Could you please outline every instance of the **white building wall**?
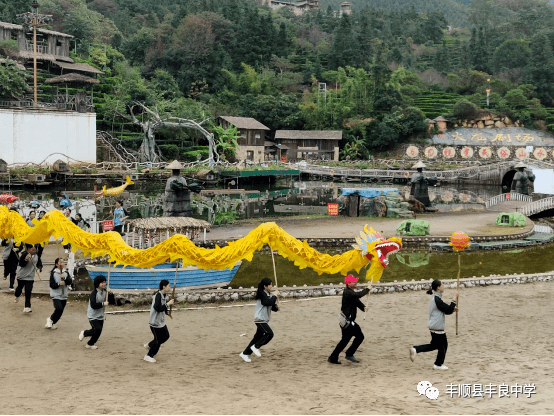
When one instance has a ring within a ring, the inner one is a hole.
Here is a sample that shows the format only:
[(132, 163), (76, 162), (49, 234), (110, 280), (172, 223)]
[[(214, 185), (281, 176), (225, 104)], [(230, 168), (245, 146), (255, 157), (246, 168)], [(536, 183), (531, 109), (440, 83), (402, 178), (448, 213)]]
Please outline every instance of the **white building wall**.
[(40, 110), (26, 110), (0, 109), (0, 158), (5, 160), (9, 164), (30, 163), (28, 162), (39, 163), (43, 162), (50, 164), (59, 159), (71, 164), (81, 162), (96, 163), (96, 113), (80, 113)]

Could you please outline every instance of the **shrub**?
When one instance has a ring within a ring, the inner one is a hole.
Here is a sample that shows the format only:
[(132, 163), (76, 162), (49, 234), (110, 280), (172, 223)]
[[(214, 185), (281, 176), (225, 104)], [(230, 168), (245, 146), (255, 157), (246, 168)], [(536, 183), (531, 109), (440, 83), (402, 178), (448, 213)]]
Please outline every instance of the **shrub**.
[(163, 157), (167, 159), (177, 159), (179, 155), (179, 147), (176, 145), (173, 144), (169, 145), (160, 145), (159, 148), (161, 152)]
[(16, 41), (9, 39), (11, 40), (6, 40), (0, 41), (0, 53), (1, 51), (3, 55), (10, 57), (10, 56), (14, 56), (18, 53), (19, 49), (18, 43)]
[(202, 150), (186, 151), (181, 153), (181, 157), (183, 161), (190, 162), (194, 162), (198, 160), (198, 155), (201, 155), (201, 159), (207, 159), (208, 157), (208, 148), (206, 147)]
[(472, 119), (476, 117), (478, 110), (475, 104), (464, 98), (459, 100), (454, 104), (452, 112), (453, 116), (457, 118), (466, 119)]

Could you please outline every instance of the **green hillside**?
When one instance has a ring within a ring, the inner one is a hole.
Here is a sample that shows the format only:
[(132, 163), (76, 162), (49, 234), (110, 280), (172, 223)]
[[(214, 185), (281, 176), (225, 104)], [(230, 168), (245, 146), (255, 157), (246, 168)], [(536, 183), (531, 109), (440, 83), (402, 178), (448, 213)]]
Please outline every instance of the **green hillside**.
[[(411, 10), (412, 8), (417, 12), (436, 12), (443, 13), (451, 26), (464, 27), (468, 25), (467, 14), (467, 9), (471, 0), (352, 0), (352, 10), (359, 11), (366, 7), (388, 11), (399, 10)], [(333, 9), (338, 10), (341, 3), (345, 0), (321, 0), (320, 7), (324, 10), (330, 5)]]

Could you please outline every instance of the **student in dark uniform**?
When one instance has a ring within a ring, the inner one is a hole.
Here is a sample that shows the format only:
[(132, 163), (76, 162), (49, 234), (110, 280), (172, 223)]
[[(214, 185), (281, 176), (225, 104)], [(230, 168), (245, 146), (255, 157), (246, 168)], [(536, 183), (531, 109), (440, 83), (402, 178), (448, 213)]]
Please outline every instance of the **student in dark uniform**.
[(341, 310), (341, 318), (340, 323), (342, 335), (341, 339), (332, 353), (328, 358), (328, 362), (334, 364), (342, 364), (339, 360), (339, 355), (344, 349), (353, 336), (354, 340), (346, 352), (346, 359), (355, 363), (359, 362), (354, 356), (355, 352), (364, 340), (364, 336), (360, 327), (355, 321), (358, 309), (365, 312), (365, 305), (359, 300), (370, 292), (368, 288), (358, 291), (354, 290), (359, 279), (351, 275), (345, 277), (346, 287), (343, 292)]
[(57, 329), (56, 323), (58, 322), (62, 315), (66, 305), (68, 296), (68, 287), (72, 282), (71, 276), (69, 274), (64, 268), (64, 260), (58, 257), (55, 261), (55, 265), (50, 274), (50, 279), (49, 283), (50, 289), (50, 295), (53, 300), (54, 309), (55, 309), (51, 316), (47, 318), (45, 327), (53, 330)]
[(26, 250), (21, 253), (19, 260), (19, 268), (16, 274), (18, 284), (14, 294), (15, 296), (14, 302), (17, 303), (24, 289), (25, 289), (25, 304), (23, 312), (28, 313), (32, 312), (31, 307), (31, 295), (34, 283), (34, 278), (36, 271), (36, 265), (39, 260), (36, 247), (26, 243)]
[(145, 355), (144, 360), (153, 363), (157, 361), (153, 358), (158, 352), (161, 345), (169, 339), (169, 334), (165, 320), (165, 316), (169, 311), (168, 306), (170, 306), (174, 303), (173, 299), (167, 301), (167, 295), (171, 289), (170, 281), (164, 279), (160, 281), (159, 289), (153, 297), (153, 299), (150, 311), (149, 322), (151, 331), (155, 337), (150, 343), (143, 345), (148, 349), (148, 353)]
[(6, 240), (2, 240), (1, 244), (4, 248), (2, 256), (4, 267), (4, 275), (3, 279), (7, 280), (8, 275), (10, 277), (9, 284), (9, 291), (15, 291), (14, 285), (16, 274), (19, 258), (17, 253), (21, 250), (14, 245), (13, 239)]
[(87, 313), (91, 329), (82, 331), (79, 335), (79, 340), (81, 341), (86, 337), (91, 337), (85, 347), (89, 349), (97, 349), (96, 343), (101, 335), (103, 329), (105, 306), (108, 306), (108, 300), (106, 288), (106, 276), (97, 276), (94, 280), (94, 288), (89, 297)]

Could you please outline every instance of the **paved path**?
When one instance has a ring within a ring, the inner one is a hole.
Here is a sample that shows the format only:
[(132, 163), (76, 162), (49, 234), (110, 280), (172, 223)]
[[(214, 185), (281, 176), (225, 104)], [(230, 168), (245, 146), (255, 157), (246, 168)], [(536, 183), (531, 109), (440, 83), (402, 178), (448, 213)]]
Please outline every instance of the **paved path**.
[[(378, 231), (383, 231), (384, 236), (396, 236), (396, 228), (403, 219), (387, 219), (359, 218), (339, 216), (310, 219), (278, 219), (273, 221), (290, 234), (299, 239), (310, 238), (351, 238), (356, 237), (366, 224)], [(490, 211), (426, 214), (417, 215), (417, 219), (430, 221), (430, 236), (448, 236), (457, 231), (463, 231), (472, 236), (521, 234), (519, 233), (533, 229), (533, 224), (529, 219), (527, 227), (503, 227), (495, 225), (498, 212), (504, 212), (508, 207), (503, 207), (496, 212)], [(262, 222), (248, 222), (250, 223), (215, 227), (206, 235), (208, 240), (229, 240), (243, 237)]]

